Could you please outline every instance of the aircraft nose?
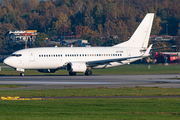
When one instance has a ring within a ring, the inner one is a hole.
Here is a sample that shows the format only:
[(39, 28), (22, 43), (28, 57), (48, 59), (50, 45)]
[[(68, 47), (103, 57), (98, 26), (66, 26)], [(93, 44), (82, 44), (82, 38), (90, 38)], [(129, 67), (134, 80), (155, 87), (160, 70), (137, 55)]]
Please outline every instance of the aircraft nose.
[(7, 58), (2, 62), (5, 64), (9, 66), (12, 66), (10, 64), (12, 63), (11, 59), (9, 57)]

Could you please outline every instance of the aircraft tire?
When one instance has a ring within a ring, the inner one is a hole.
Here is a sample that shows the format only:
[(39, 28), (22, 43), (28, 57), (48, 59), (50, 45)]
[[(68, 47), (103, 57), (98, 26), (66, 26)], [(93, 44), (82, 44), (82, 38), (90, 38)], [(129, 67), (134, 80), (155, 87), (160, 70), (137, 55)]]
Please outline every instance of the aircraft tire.
[(19, 74), (21, 75), (19, 76), (25, 76), (25, 73), (23, 72)]
[(88, 76), (92, 75), (92, 71), (87, 69), (85, 73), (86, 76)]
[(69, 72), (70, 77), (71, 76), (75, 76), (76, 74), (76, 72)]

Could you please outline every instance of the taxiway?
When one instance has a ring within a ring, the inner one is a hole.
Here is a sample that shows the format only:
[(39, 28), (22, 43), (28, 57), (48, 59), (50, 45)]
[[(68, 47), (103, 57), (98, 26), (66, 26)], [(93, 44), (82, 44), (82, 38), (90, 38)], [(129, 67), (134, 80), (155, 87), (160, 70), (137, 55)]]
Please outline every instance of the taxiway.
[(176, 74), (161, 74), (157, 75), (104, 75), (84, 76), (23, 76), (25, 77), (17, 76), (0, 76), (0, 83), (1, 85), (10, 84), (23, 85), (23, 87), (17, 88), (1, 88), (0, 90), (9, 89), (55, 89), (74, 88), (93, 88), (102, 87), (113, 88), (132, 87), (140, 86), (145, 87), (155, 87), (174, 88), (180, 88), (180, 80), (175, 78), (180, 78), (180, 75)]

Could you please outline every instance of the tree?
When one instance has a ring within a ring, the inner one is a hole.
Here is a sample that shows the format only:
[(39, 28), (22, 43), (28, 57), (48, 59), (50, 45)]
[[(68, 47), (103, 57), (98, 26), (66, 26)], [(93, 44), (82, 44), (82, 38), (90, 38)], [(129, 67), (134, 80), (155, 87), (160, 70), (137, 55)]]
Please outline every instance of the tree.
[(161, 25), (160, 27), (161, 19), (160, 18), (155, 16), (154, 20), (153, 24), (154, 23), (152, 27), (152, 31), (151, 34), (154, 35), (159, 35), (159, 34), (162, 29)]
[(57, 31), (64, 25), (66, 24), (67, 26), (69, 24), (68, 17), (66, 14), (60, 13), (59, 12), (59, 16), (57, 20), (53, 22), (53, 28)]
[(44, 44), (47, 37), (48, 36), (44, 33), (39, 33), (41, 34), (38, 34), (35, 42), (36, 46), (42, 46)]

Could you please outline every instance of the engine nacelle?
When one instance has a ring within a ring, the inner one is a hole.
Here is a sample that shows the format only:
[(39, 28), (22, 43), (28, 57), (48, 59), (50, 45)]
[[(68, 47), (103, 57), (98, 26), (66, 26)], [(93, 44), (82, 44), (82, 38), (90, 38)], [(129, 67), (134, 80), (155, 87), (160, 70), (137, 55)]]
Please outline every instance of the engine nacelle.
[(56, 69), (39, 69), (36, 71), (40, 72), (45, 73), (54, 73), (58, 70)]
[(85, 63), (73, 62), (71, 62), (67, 64), (66, 70), (69, 72), (85, 72), (87, 69), (87, 67)]

